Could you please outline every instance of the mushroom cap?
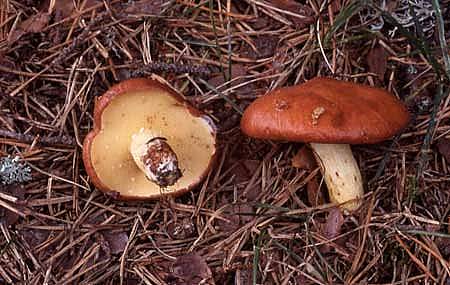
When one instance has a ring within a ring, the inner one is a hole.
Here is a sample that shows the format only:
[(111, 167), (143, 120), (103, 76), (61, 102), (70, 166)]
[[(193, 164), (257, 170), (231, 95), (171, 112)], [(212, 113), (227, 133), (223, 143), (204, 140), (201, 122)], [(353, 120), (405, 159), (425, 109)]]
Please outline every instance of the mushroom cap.
[(386, 90), (353, 83), (326, 78), (315, 78), (303, 84), (275, 90), (255, 100), (245, 111), (241, 120), (241, 128), (244, 133), (252, 137), (263, 139), (321, 143), (354, 144), (376, 143), (388, 139), (407, 126), (410, 116), (405, 106)]
[[(125, 200), (147, 200), (156, 199), (166, 195), (178, 196), (190, 190), (202, 181), (216, 160), (216, 130), (212, 121), (205, 115), (187, 103), (180, 94), (173, 89), (160, 78), (155, 76), (151, 78), (130, 79), (113, 86), (96, 100), (94, 108), (94, 121), (93, 128), (85, 138), (83, 145), (83, 159), (86, 171), (94, 185), (100, 190), (109, 194), (116, 199)], [(143, 129), (149, 130), (166, 139), (177, 155), (182, 173), (182, 177), (174, 184), (163, 189), (155, 183), (147, 179), (145, 175), (136, 164), (130, 151), (130, 145), (133, 134), (139, 133)]]

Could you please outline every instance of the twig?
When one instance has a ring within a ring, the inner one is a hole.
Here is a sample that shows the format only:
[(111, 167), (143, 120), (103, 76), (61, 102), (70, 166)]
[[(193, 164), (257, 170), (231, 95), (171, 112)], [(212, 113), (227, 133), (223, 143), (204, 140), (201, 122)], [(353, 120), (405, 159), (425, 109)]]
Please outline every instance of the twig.
[(100, 14), (90, 21), (80, 34), (74, 38), (70, 45), (64, 48), (61, 52), (50, 64), (50, 66), (60, 65), (62, 63), (67, 59), (70, 53), (71, 53), (80, 45), (85, 41), (94, 27), (96, 25), (105, 19), (108, 14), (106, 13), (102, 13)]
[[(47, 137), (42, 137), (38, 138), (38, 142), (42, 144), (53, 145), (75, 145), (75, 143), (74, 139), (68, 136), (45, 136)], [(32, 135), (28, 134), (24, 134), (0, 129), (0, 137), (13, 139), (22, 142), (30, 143), (34, 141), (35, 140), (37, 136)]]
[(139, 68), (131, 73), (131, 77), (136, 77), (156, 72), (165, 72), (178, 74), (182, 74), (187, 73), (194, 74), (202, 76), (208, 76), (211, 72), (207, 67), (203, 66), (196, 66), (173, 63), (155, 62), (150, 62), (150, 63)]
[(232, 100), (227, 96), (221, 92), (204, 80), (200, 78), (199, 81), (205, 85), (208, 88), (216, 93), (228, 103), (232, 106), (233, 109), (241, 115), (243, 114), (243, 110)]

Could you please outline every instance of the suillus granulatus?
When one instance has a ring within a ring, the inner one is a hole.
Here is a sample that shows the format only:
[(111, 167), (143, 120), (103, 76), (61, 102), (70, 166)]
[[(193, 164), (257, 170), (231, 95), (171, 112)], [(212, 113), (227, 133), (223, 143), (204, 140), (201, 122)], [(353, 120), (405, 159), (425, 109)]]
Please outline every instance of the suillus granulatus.
[(325, 78), (317, 78), (296, 86), (277, 89), (255, 100), (245, 111), (241, 121), (241, 128), (244, 133), (255, 138), (309, 143), (321, 167), (328, 189), (331, 202), (339, 204), (346, 210), (352, 211), (359, 207), (361, 203), (360, 199), (363, 195), (363, 186), (362, 177), (357, 163), (351, 151), (350, 144), (372, 144), (388, 139), (406, 127), (410, 118), (408, 111), (401, 101), (385, 90), (348, 82)]
[(200, 183), (207, 174), (216, 157), (216, 135), (214, 125), (208, 117), (187, 103), (180, 94), (160, 79), (153, 77), (126, 80), (112, 87), (96, 101), (94, 109), (94, 127), (85, 138), (83, 148), (83, 159), (86, 170), (92, 182), (99, 190), (112, 193), (119, 199), (154, 199), (164, 195), (179, 195), (188, 191)]

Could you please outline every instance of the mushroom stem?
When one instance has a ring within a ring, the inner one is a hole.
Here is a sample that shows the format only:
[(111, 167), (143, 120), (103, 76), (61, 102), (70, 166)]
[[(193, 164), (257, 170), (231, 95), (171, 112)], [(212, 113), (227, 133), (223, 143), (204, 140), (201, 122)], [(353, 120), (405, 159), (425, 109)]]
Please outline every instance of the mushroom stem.
[(361, 174), (357, 163), (348, 144), (330, 144), (310, 143), (321, 166), (325, 181), (328, 188), (330, 200), (334, 203), (341, 204), (342, 209), (352, 211), (358, 208), (361, 203), (360, 199), (363, 195), (363, 187)]
[(139, 169), (144, 172), (144, 173), (148, 179), (162, 187), (170, 186), (176, 183), (178, 179), (182, 176), (181, 171), (178, 166), (178, 159), (176, 154), (167, 142), (166, 138), (156, 135), (151, 130), (142, 129), (137, 133), (132, 135), (130, 147), (130, 151), (135, 162)]

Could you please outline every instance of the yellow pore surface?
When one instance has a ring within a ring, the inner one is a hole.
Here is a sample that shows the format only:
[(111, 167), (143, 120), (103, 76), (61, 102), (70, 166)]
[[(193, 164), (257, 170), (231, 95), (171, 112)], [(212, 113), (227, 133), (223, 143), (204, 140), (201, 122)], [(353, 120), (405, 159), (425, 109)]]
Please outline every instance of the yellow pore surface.
[[(158, 196), (162, 193), (168, 193), (187, 188), (194, 183), (198, 182), (202, 174), (206, 171), (215, 152), (215, 140), (211, 126), (204, 118), (193, 116), (186, 108), (166, 92), (159, 89), (149, 90), (150, 91), (132, 92), (116, 96), (103, 111), (101, 130), (92, 142), (91, 155), (93, 166), (100, 180), (111, 190), (118, 191), (122, 196), (149, 197)], [(139, 133), (142, 128), (149, 130), (159, 136), (164, 137), (177, 155), (183, 175), (176, 184), (163, 189), (156, 184), (148, 180), (135, 163), (130, 152), (131, 135)]]

